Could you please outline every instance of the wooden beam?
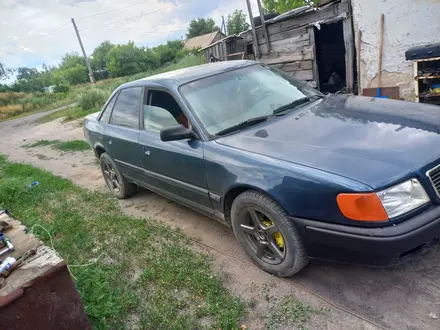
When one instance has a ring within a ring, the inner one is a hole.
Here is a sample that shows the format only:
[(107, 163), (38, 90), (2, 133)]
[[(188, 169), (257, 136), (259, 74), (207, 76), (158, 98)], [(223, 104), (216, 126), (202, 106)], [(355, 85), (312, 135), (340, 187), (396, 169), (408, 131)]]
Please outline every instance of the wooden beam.
[(271, 48), (270, 45), (270, 41), (268, 37), (267, 29), (264, 17), (264, 12), (261, 4), (261, 0), (257, 0), (257, 2), (259, 10), (262, 27), (264, 36), (266, 40), (266, 48), (267, 52), (270, 52)]
[(361, 78), (361, 58), (362, 32), (360, 29), (357, 34), (357, 47), (356, 51), (357, 55), (357, 79), (358, 91), (358, 95), (362, 95)]
[(272, 67), (274, 67), (286, 72), (289, 72), (303, 70), (312, 70), (313, 66), (312, 65), (312, 61), (310, 60), (306, 60), (302, 61), (288, 62), (277, 64), (272, 65)]
[[(277, 41), (283, 40), (295, 37), (303, 37), (299, 40), (303, 40), (305, 39), (301, 39), (304, 38), (308, 39), (308, 34), (305, 28), (297, 28), (299, 29), (294, 29), (271, 35), (268, 36), (271, 43)], [(257, 35), (259, 38), (259, 44), (262, 45), (265, 43), (265, 39), (258, 36), (258, 32), (257, 30)]]
[[(354, 54), (354, 46), (353, 25), (352, 20), (351, 9), (347, 16), (347, 18), (343, 20), (343, 31), (345, 50), (345, 56), (346, 78), (346, 87), (348, 93), (353, 93), (354, 83), (354, 69), (353, 69), (355, 61)], [(350, 9), (350, 4), (348, 0), (343, 0), (343, 2), (347, 4)]]
[(312, 61), (313, 80), (316, 82), (316, 88), (320, 91), (319, 74), (317, 62), (316, 48), (315, 33), (314, 27), (310, 27), (306, 29), (310, 37), (310, 44), (313, 48), (314, 57)]
[(314, 80), (313, 73), (313, 71), (311, 70), (302, 70), (300, 71), (293, 71), (288, 73), (288, 74), (297, 79), (303, 81), (309, 81)]
[(384, 29), (384, 14), (381, 14), (380, 19), (380, 32), (379, 39), (380, 37), (379, 44), (379, 54), (378, 59), (379, 57), (378, 68), (378, 86), (379, 88), (382, 87), (382, 69), (383, 49)]
[(316, 11), (311, 11), (298, 16), (276, 22), (272, 24), (268, 24), (267, 27), (269, 36), (276, 33), (309, 25), (322, 20), (330, 19), (344, 13), (348, 16), (350, 13), (348, 2), (344, 1), (344, 2), (334, 4)]
[[(284, 38), (278, 38), (271, 40), (271, 44), (272, 48), (274, 48), (273, 45), (276, 44), (281, 45), (279, 44), (294, 42), (309, 41), (310, 39), (309, 33), (305, 32), (303, 34), (299, 34), (288, 36), (287, 36)], [(259, 44), (261, 46), (265, 44)], [(269, 41), (270, 39), (272, 37), (269, 37)]]
[(264, 54), (261, 58), (261, 62), (268, 64), (276, 64), (288, 62), (307, 60), (312, 60), (314, 57), (314, 52), (311, 46), (306, 46), (297, 51), (277, 52), (273, 51), (267, 54)]
[(255, 54), (255, 58), (258, 59), (260, 58), (260, 55), (258, 47), (258, 38), (257, 38), (255, 26), (252, 12), (252, 8), (250, 2), (250, 0), (246, 0), (248, 9), (249, 17), (251, 23), (253, 38), (253, 45)]
[(227, 51), (226, 42), (222, 41), (224, 42), (221, 42), (222, 48), (222, 53), (223, 53), (222, 55), (224, 56), (222, 56), (224, 60), (227, 60)]

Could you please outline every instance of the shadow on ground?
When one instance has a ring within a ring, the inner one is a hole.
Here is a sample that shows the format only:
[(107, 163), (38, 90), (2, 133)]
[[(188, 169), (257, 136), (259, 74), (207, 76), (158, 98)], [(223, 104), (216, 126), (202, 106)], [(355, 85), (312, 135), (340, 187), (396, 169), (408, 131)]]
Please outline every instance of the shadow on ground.
[(311, 264), (291, 280), (306, 286), (315, 292), (329, 299), (350, 310), (367, 317), (388, 328), (397, 329), (440, 329), (440, 319), (432, 319), (428, 314), (433, 313), (439, 316), (440, 308), (440, 268), (439, 264), (440, 256), (440, 246), (436, 245), (429, 251), (414, 257), (411, 261), (401, 265), (389, 268), (372, 268), (353, 265), (318, 262)]

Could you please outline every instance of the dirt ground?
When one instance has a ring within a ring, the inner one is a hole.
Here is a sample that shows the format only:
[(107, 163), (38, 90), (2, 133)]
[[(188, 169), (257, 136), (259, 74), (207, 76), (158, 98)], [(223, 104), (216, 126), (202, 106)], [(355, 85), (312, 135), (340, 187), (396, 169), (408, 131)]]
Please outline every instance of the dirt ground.
[[(250, 329), (262, 329), (267, 316), (281, 298), (290, 295), (296, 296), (298, 300), (317, 309), (324, 308), (323, 312), (313, 313), (306, 327), (310, 329), (440, 329), (440, 319), (435, 317), (440, 314), (440, 250), (439, 246), (408, 263), (397, 267), (384, 269), (347, 265), (323, 263), (313, 263), (306, 267), (300, 274), (289, 279), (281, 279), (265, 273), (251, 263), (235, 240), (232, 230), (185, 207), (179, 205), (153, 193), (144, 190), (129, 199), (120, 202), (121, 209), (128, 214), (140, 217), (151, 217), (170, 225), (179, 227), (203, 249), (212, 255), (215, 270), (224, 277), (225, 283), (233, 292), (251, 302), (250, 312), (242, 322)], [(37, 114), (31, 116), (0, 123), (0, 153), (7, 155), (11, 161), (25, 162), (67, 178), (79, 185), (93, 190), (106, 191), (98, 166), (92, 152), (63, 153), (49, 147), (23, 148), (23, 145), (43, 139), (51, 140), (56, 139), (62, 140), (83, 139), (83, 132), (79, 122), (64, 124), (59, 120), (39, 125), (33, 123), (43, 114)]]

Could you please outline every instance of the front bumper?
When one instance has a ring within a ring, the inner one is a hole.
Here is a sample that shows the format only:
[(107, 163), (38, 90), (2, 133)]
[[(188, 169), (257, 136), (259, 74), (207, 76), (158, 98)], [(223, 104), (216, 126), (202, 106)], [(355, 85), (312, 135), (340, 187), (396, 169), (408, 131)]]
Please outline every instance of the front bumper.
[(305, 244), (309, 257), (313, 259), (320, 259), (381, 266), (401, 263), (413, 255), (425, 250), (437, 242), (440, 237), (440, 206), (425, 211), (401, 223), (379, 228), (352, 227), (313, 220), (298, 218), (292, 218)]

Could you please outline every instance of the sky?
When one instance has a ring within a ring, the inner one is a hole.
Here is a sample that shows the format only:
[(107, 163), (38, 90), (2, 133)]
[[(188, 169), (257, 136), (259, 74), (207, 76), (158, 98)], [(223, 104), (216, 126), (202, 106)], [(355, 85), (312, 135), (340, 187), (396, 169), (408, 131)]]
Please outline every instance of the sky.
[[(5, 67), (14, 68), (23, 66), (40, 68), (43, 63), (50, 65), (57, 65), (62, 55), (68, 52), (81, 52), (70, 18), (75, 18), (87, 54), (90, 55), (95, 47), (104, 40), (108, 40), (115, 44), (133, 41), (138, 45), (149, 46), (154, 46), (171, 39), (179, 39), (184, 38), (189, 22), (193, 19), (199, 17), (212, 17), (220, 27), (222, 14), (225, 18), (236, 9), (243, 9), (247, 15), (246, 0), (90, 0), (0, 0), (0, 61)], [(256, 0), (251, 0), (253, 11), (256, 16), (258, 12)]]

